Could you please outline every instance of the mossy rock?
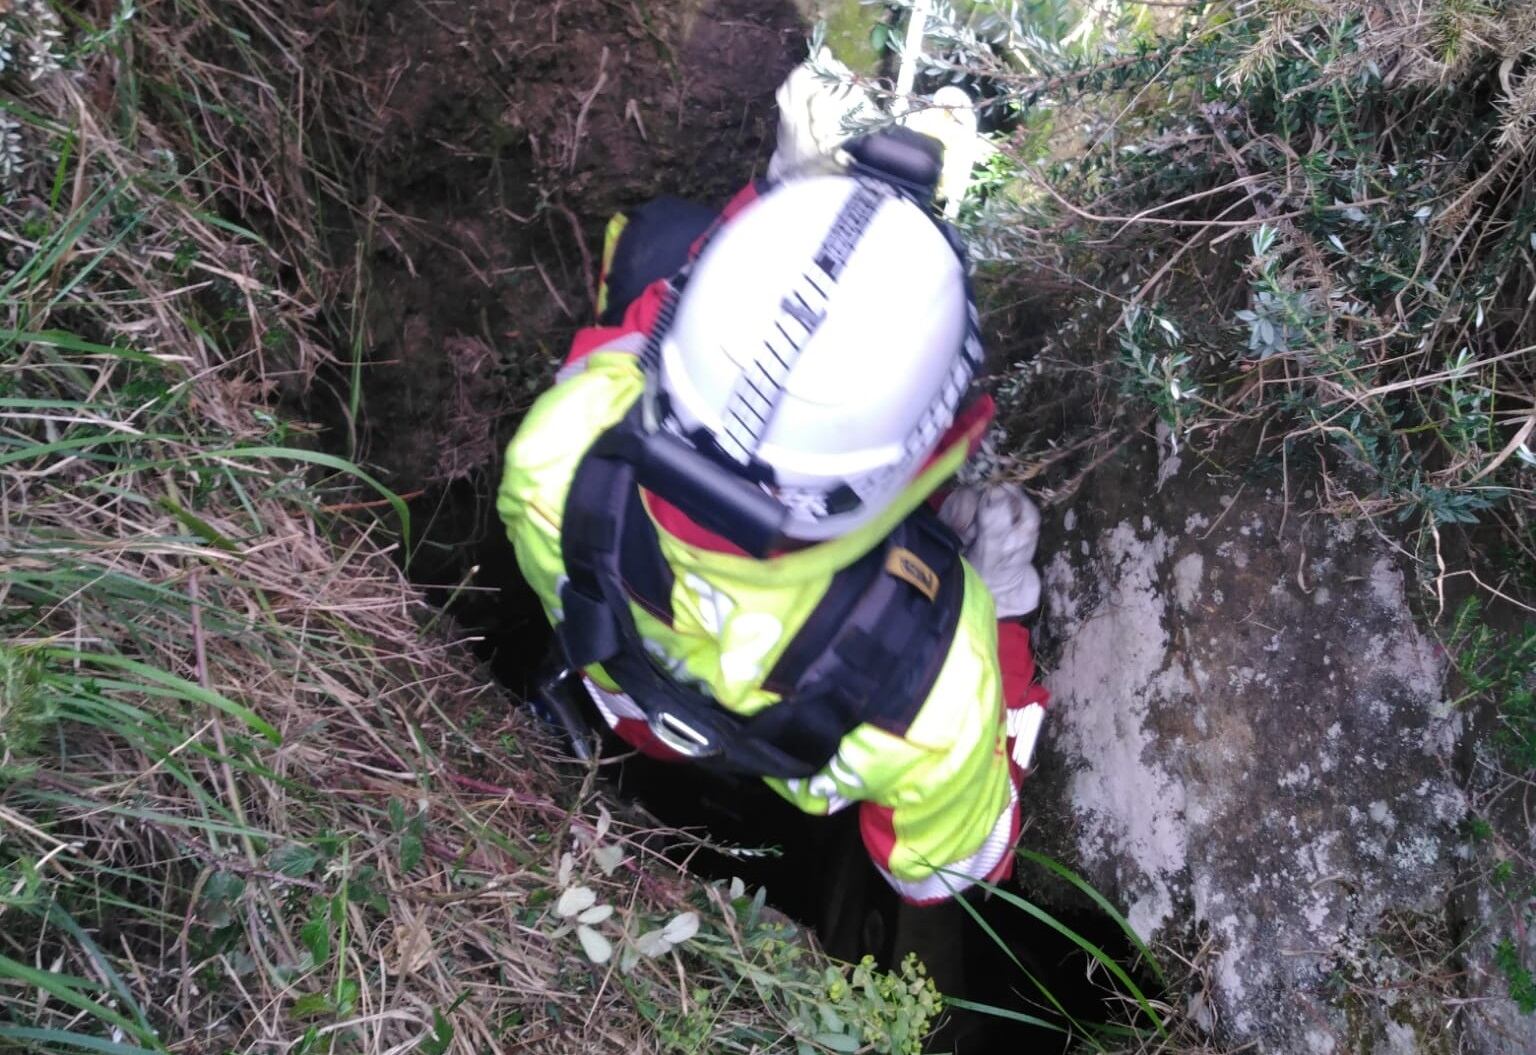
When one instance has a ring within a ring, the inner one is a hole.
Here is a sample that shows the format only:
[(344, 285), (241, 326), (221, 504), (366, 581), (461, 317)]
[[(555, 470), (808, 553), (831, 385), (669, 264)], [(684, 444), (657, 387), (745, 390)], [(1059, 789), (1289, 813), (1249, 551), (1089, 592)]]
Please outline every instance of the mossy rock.
[(827, 28), (826, 43), (836, 57), (857, 73), (872, 76), (879, 73), (883, 52), (875, 44), (876, 30), (889, 20), (890, 9), (880, 4), (865, 4), (857, 0), (794, 0), (795, 5), (809, 23), (824, 22)]

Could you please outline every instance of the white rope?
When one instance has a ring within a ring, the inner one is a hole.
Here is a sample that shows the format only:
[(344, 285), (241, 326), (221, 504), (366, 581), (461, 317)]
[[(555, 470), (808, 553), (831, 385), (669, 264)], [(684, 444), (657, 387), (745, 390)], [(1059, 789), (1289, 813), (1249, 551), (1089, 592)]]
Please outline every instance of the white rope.
[(914, 87), (918, 60), (921, 54), (927, 19), (932, 6), (932, 0), (913, 0), (906, 29), (906, 34), (902, 52), (902, 61), (899, 70), (895, 90), (898, 97), (897, 106), (903, 106), (900, 100), (911, 95)]

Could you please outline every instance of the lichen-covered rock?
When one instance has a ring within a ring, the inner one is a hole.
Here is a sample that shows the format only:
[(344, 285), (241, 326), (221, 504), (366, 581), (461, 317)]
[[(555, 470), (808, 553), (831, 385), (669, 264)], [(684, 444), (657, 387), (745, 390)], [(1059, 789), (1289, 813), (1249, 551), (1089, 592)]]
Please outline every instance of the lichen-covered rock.
[(1150, 450), (1106, 465), (1066, 512), (1045, 567), (1053, 728), (1035, 789), (1070, 818), (1076, 856), (1096, 885), (1124, 907), (1142, 936), (1209, 935), (1211, 988), (1196, 1001), (1196, 1015), (1226, 1041), (1257, 1042), (1257, 1051), (1339, 1053), (1449, 1050), (1444, 1011), (1427, 987), (1403, 982), (1420, 974), (1416, 950), (1428, 943), (1448, 949), (1447, 905), (1455, 875), (1456, 828), (1466, 809), (1450, 765), (1461, 721), (1444, 700), (1442, 654), (1416, 627), (1394, 546), (1365, 524), (1299, 514), (1275, 484), (1159, 472)]
[[(1483, 877), (1470, 884), (1463, 907), (1470, 932), (1463, 958), (1466, 968), (1465, 989), (1470, 998), (1463, 1028), (1464, 1050), (1477, 1055), (1498, 1055), (1536, 1052), (1536, 1015), (1522, 1012), (1509, 997), (1509, 981), (1498, 966), (1497, 946), (1505, 941), (1520, 952), (1520, 963), (1536, 963), (1536, 928), (1524, 927), (1523, 942), (1512, 919), (1526, 916), (1520, 905), (1511, 909), (1509, 892), (1498, 889)], [(1536, 829), (1530, 829), (1525, 852), (1536, 854)]]
[[(1536, 909), (1533, 881), (1527, 862), (1536, 860), (1536, 827), (1530, 823), (1532, 795), (1528, 781), (1513, 773), (1496, 747), (1474, 731), (1462, 753), (1469, 760), (1468, 785), (1481, 833), (1470, 843), (1454, 907), (1465, 939), (1459, 952), (1464, 1002), (1461, 1006), (1463, 1049), (1471, 1055), (1498, 1055), (1536, 1052), (1536, 1013), (1522, 1011), (1510, 994), (1515, 990), (1530, 1007), (1529, 965), (1536, 964), (1536, 928), (1531, 925)], [(1527, 679), (1536, 679), (1536, 672), (1526, 671)]]

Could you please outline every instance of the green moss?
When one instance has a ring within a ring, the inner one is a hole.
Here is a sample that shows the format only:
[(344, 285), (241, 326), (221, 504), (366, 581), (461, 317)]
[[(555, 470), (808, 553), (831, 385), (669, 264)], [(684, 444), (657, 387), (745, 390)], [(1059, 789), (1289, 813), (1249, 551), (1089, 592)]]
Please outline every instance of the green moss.
[(877, 31), (887, 21), (888, 11), (883, 5), (862, 3), (858, 0), (795, 0), (796, 5), (809, 23), (824, 22), (826, 26), (826, 43), (836, 57), (857, 73), (872, 76), (879, 72), (882, 54), (875, 42)]

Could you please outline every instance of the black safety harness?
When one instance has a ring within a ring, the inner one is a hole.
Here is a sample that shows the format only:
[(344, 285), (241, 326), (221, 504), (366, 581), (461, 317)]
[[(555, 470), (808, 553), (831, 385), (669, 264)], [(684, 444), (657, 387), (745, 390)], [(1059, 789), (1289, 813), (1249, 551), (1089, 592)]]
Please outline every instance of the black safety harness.
[(827, 765), (845, 734), (867, 722), (901, 736), (926, 697), (950, 648), (964, 593), (957, 538), (926, 508), (908, 517), (878, 547), (835, 575), (830, 587), (762, 684), (783, 698), (750, 718), (737, 715), (659, 666), (637, 628), (630, 602), (670, 626), (672, 573), (635, 479), (636, 419), (634, 414), (602, 435), (581, 461), (567, 498), (562, 529), (562, 555), (569, 578), (562, 591), (563, 618), (556, 633), (573, 669), (597, 664), (644, 713), (658, 739), (680, 753), (725, 771), (786, 778), (811, 776)]

